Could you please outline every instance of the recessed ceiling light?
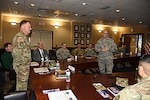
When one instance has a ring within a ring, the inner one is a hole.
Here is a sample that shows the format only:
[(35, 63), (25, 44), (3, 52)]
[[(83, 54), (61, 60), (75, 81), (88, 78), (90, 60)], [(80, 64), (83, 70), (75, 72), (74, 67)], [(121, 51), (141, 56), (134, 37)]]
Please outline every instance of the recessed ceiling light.
[(84, 2), (81, 4), (84, 5), (84, 6), (88, 4)]
[(14, 1), (14, 4), (18, 5), (20, 3), (18, 1)]
[(123, 21), (126, 19), (123, 17), (122, 20)]
[(29, 5), (33, 6), (31, 7), (34, 7), (36, 5), (33, 3)]
[(75, 16), (76, 16), (80, 15), (76, 13)]
[(119, 13), (121, 11), (118, 9), (117, 8), (116, 13)]
[(142, 24), (144, 22), (141, 21), (138, 23)]

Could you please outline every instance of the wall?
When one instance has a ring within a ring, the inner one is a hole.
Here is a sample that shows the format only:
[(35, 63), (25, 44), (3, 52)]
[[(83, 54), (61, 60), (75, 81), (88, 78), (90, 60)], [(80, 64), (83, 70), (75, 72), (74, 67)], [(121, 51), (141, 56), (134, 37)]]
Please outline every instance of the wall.
[[(57, 44), (59, 48), (60, 47), (62, 42), (68, 43), (67, 44), (67, 46), (70, 47), (76, 47), (76, 45), (74, 45), (74, 25), (78, 25), (91, 26), (91, 35), (90, 42), (95, 44), (97, 41), (101, 36), (101, 32), (98, 32), (98, 28), (100, 25), (89, 24), (85, 23), (78, 23), (69, 21), (55, 20), (46, 19), (38, 18), (30, 18), (19, 16), (12, 16), (4, 15), (2, 16), (1, 17), (2, 37), (2, 44), (4, 44), (6, 42), (12, 42), (12, 40), (14, 36), (19, 30), (19, 22), (24, 19), (31, 21), (32, 27), (33, 29), (38, 30), (44, 30), (53, 31), (53, 46), (54, 48)], [(146, 26), (139, 25), (135, 26), (131, 26), (135, 29), (134, 32), (132, 32), (130, 31), (131, 27), (116, 27), (118, 28), (118, 32), (115, 34), (113, 31), (115, 27), (114, 26), (110, 26), (106, 25), (102, 28), (108, 30), (112, 38), (113, 40), (114, 38), (115, 43), (118, 44), (119, 38), (120, 38), (122, 34), (126, 34), (133, 33), (131, 34), (138, 33), (142, 33), (146, 34), (144, 36), (146, 39), (146, 35), (148, 32), (148, 27)], [(10, 21), (13, 21), (11, 20), (15, 20), (18, 24), (15, 26), (10, 25)], [(59, 26), (61, 27), (57, 28), (57, 29), (52, 26), (55, 24), (61, 25)], [(88, 46), (85, 44), (86, 45), (81, 45), (84, 47)], [(40, 25), (39, 26), (39, 21), (42, 24)]]

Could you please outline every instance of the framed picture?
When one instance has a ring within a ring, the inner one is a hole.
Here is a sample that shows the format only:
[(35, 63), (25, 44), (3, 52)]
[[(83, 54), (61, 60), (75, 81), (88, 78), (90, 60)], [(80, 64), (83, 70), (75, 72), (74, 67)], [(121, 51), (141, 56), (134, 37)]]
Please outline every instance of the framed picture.
[(84, 33), (80, 33), (80, 38), (84, 38), (85, 36), (85, 34)]
[(79, 33), (78, 32), (74, 32), (74, 38), (78, 38), (79, 37)]
[(90, 38), (90, 33), (86, 33), (86, 38)]
[(79, 31), (79, 26), (78, 25), (74, 25), (74, 31)]
[(74, 45), (77, 45), (78, 43), (78, 39), (74, 39)]
[(90, 32), (91, 30), (90, 26), (87, 26), (86, 29), (87, 32)]
[(88, 45), (90, 44), (90, 40), (88, 38), (86, 41), (87, 46)]
[(81, 26), (80, 29), (80, 31), (85, 31), (85, 26)]
[(84, 45), (84, 40), (82, 38), (80, 41), (81, 45)]

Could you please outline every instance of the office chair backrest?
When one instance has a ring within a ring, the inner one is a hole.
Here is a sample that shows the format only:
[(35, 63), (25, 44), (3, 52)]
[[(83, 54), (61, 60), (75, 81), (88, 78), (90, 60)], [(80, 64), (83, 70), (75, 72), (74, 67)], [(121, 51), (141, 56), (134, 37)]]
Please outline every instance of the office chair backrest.
[(5, 96), (4, 95), (4, 100), (28, 100), (27, 91), (22, 91), (24, 92), (15, 92), (11, 94), (9, 94)]

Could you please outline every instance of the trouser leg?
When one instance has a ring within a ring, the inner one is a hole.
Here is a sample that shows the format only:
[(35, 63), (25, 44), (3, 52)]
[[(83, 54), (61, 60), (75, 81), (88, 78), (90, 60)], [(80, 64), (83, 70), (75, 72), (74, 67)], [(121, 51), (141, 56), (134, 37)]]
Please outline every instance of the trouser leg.
[(104, 62), (106, 62), (106, 74), (111, 74), (113, 69), (114, 64), (113, 63), (113, 59), (108, 59)]
[(100, 72), (100, 74), (104, 74), (105, 72), (105, 64), (104, 60), (100, 59), (99, 58), (98, 64)]

